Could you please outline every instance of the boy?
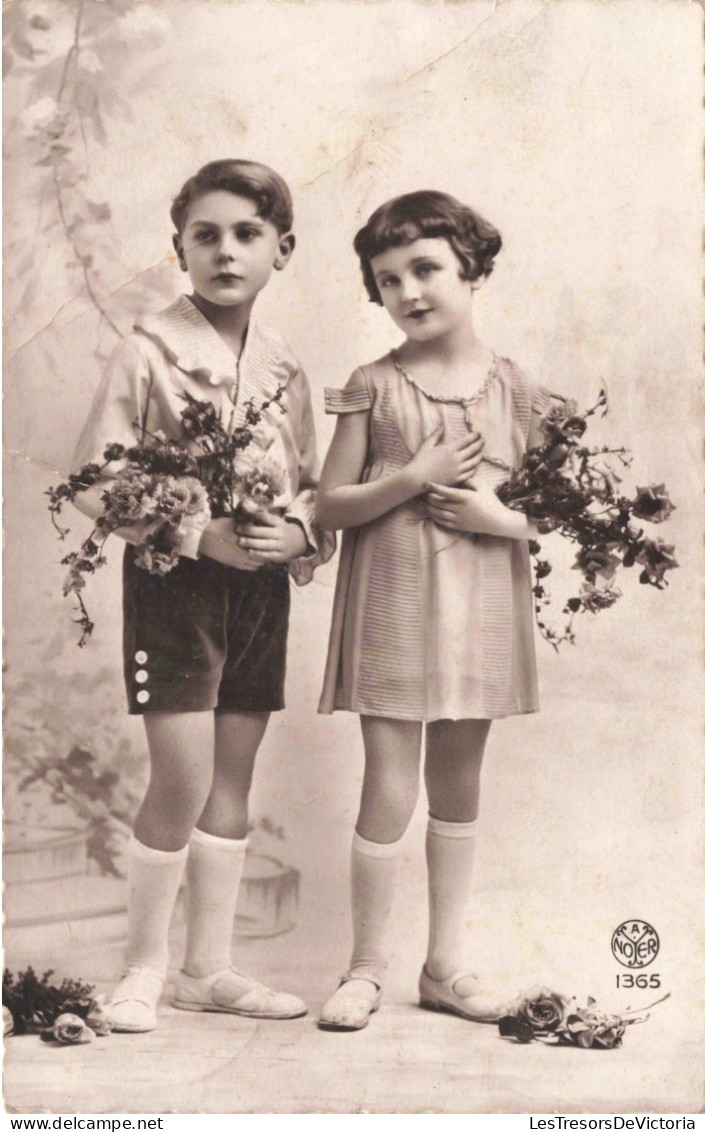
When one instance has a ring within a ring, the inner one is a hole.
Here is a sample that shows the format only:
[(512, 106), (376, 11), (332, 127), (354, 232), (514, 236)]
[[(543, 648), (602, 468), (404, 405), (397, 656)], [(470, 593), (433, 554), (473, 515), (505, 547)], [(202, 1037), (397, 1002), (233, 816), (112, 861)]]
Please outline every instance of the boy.
[[(242, 425), (248, 399), (258, 406), (284, 385), (283, 415), (275, 404), (264, 418), (276, 437), (270, 450), (287, 470), (292, 501), (284, 514), (259, 515), (257, 524), (235, 526), (231, 516), (215, 516), (182, 533), (179, 564), (163, 578), (135, 566), (133, 546), (126, 546), (124, 569), (124, 666), (130, 713), (143, 715), (150, 752), (150, 783), (135, 823), (130, 849), (127, 956), (124, 975), (112, 997), (109, 1010), (116, 1030), (142, 1032), (156, 1026), (156, 1004), (166, 975), (168, 927), (185, 866), (187, 877), (187, 940), (184, 966), (177, 979), (174, 1006), (189, 1010), (228, 1012), (259, 1018), (291, 1018), (307, 1012), (303, 1002), (289, 994), (275, 993), (231, 966), (230, 947), (235, 907), (247, 842), (247, 804), (255, 758), (271, 712), (282, 709), (290, 574), (302, 585), (335, 547), (314, 523), (315, 440), (307, 378), (280, 338), (251, 321), (252, 305), (274, 271), (285, 268), (295, 245), (291, 199), (286, 183), (268, 167), (241, 159), (212, 162), (187, 181), (173, 203), (174, 245), (181, 270), (189, 274), (193, 290), (159, 314), (143, 316), (110, 361), (79, 442), (74, 466), (101, 459), (106, 443), (135, 444), (134, 426), (181, 440), (182, 391), (215, 404), (226, 424)], [(100, 486), (80, 494), (77, 503), (94, 517), (101, 511)], [(120, 531), (130, 545), (139, 540), (139, 524)]]

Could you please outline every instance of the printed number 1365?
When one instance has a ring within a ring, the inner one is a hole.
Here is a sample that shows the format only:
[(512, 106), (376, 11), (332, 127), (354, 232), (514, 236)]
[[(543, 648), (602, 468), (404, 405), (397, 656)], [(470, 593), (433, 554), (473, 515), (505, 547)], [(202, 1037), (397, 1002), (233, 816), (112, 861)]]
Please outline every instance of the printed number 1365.
[(622, 973), (616, 975), (616, 982), (617, 988), (622, 988), (627, 989), (636, 987), (642, 989), (649, 988), (656, 989), (661, 986), (660, 974), (652, 974), (648, 976), (645, 974), (634, 975), (630, 973)]

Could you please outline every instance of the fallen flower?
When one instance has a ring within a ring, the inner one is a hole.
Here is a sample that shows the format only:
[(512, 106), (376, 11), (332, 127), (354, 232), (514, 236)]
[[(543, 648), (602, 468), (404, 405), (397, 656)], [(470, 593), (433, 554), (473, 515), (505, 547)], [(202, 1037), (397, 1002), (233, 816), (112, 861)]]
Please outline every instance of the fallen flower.
[(65, 1044), (80, 1044), (92, 1041), (94, 1036), (93, 1032), (84, 1020), (76, 1014), (64, 1013), (57, 1017), (50, 1032), (54, 1039)]
[[(643, 1011), (625, 1011), (622, 1015), (601, 1010), (593, 998), (589, 997), (585, 1006), (578, 1005), (575, 999), (568, 1000), (563, 996), (543, 988), (538, 988), (525, 995), (518, 1003), (515, 1014), (503, 1017), (499, 1022), (500, 1037), (512, 1038), (524, 1045), (536, 1040), (546, 1044), (575, 1046), (582, 1048), (612, 1049), (619, 1047), (628, 1026), (646, 1021), (651, 1016)], [(644, 1009), (648, 1010), (666, 1000), (671, 994), (667, 994)]]
[(106, 1036), (110, 1034), (112, 1029), (112, 1022), (105, 1008), (104, 995), (94, 1001), (85, 1020), (88, 1026), (97, 1036)]

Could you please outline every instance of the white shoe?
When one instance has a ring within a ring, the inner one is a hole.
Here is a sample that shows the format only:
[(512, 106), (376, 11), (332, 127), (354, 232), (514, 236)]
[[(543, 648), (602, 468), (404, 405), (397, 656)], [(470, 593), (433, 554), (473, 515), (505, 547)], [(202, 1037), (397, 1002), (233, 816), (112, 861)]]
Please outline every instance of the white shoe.
[[(377, 980), (367, 973), (359, 973), (352, 971), (343, 977), (337, 989), (322, 1008), (318, 1024), (319, 1028), (337, 1031), (355, 1031), (367, 1027), (371, 1014), (379, 1010), (381, 999), (381, 989)], [(369, 996), (357, 993), (350, 984), (362, 981), (370, 984), (374, 989), (374, 994)]]
[(512, 1012), (512, 1003), (499, 995), (483, 988), (477, 976), (468, 972), (458, 973), (444, 980), (434, 980), (423, 967), (419, 983), (420, 1004), (423, 1008), (453, 1013), (474, 1022), (489, 1023), (498, 1022), (501, 1017)]
[(247, 1017), (267, 1019), (287, 1019), (299, 1017), (306, 1014), (307, 1008), (303, 1001), (291, 994), (274, 991), (231, 966), (203, 977), (193, 977), (180, 972), (177, 978), (173, 1005), (179, 1009), (195, 1011), (231, 1013)]
[(123, 977), (115, 989), (106, 1009), (113, 1031), (139, 1033), (153, 1030), (157, 1026), (156, 1006), (163, 987), (164, 976), (150, 967), (132, 967), (127, 969)]

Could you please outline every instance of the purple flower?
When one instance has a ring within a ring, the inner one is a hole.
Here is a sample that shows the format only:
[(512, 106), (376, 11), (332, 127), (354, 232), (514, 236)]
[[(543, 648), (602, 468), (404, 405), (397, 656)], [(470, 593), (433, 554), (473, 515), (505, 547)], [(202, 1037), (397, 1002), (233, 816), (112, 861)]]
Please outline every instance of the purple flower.
[(578, 569), (593, 583), (598, 575), (608, 582), (612, 580), (621, 562), (621, 557), (610, 552), (607, 547), (599, 546), (584, 546), (578, 551), (573, 569)]
[(121, 444), (115, 443), (109, 445), (104, 452), (104, 458), (106, 462), (112, 462), (121, 459), (125, 454), (125, 447)]
[(670, 500), (664, 484), (647, 487), (637, 487), (637, 494), (632, 507), (632, 513), (635, 518), (657, 523), (661, 523), (669, 518), (675, 507)]
[(592, 613), (596, 613), (603, 609), (610, 608), (622, 596), (621, 591), (615, 588), (607, 587), (598, 587), (585, 582), (581, 588), (580, 593), (580, 603), (583, 609)]
[(645, 539), (643, 546), (634, 560), (645, 567), (641, 576), (642, 581), (655, 585), (660, 588), (664, 580), (665, 572), (678, 566), (674, 556), (674, 544), (666, 544), (660, 539), (653, 540)]
[(285, 469), (273, 455), (264, 454), (257, 460), (247, 454), (238, 460), (234, 484), (234, 492), (239, 509), (249, 515), (287, 505), (290, 500), (288, 476)]
[(170, 476), (164, 482), (162, 497), (165, 507), (168, 496), (168, 505), (171, 511), (182, 516), (192, 516), (208, 510), (208, 499), (206, 490), (200, 482), (193, 477), (186, 476), (176, 479)]
[(576, 444), (587, 428), (587, 424), (584, 418), (577, 412), (577, 403), (573, 400), (567, 400), (560, 405), (553, 405), (543, 416), (539, 424), (539, 428), (547, 443), (551, 445), (566, 443), (570, 445)]

